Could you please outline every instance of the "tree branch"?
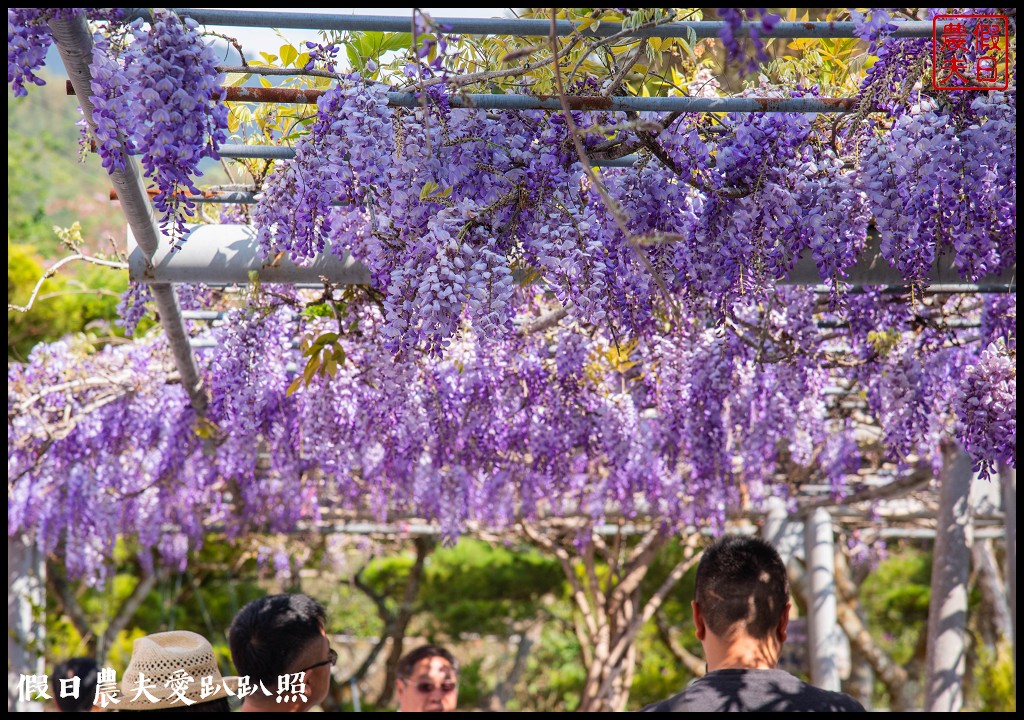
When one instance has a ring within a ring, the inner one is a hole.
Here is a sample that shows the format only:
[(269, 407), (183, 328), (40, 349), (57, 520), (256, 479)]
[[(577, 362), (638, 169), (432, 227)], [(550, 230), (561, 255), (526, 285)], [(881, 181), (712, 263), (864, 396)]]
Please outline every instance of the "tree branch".
[(433, 548), (433, 543), (428, 538), (420, 536), (413, 540), (416, 551), (416, 557), (404, 589), (401, 601), (389, 634), (392, 639), (392, 647), (388, 657), (384, 684), (376, 700), (376, 705), (383, 705), (390, 702), (394, 693), (397, 676), (397, 667), (403, 653), (404, 635), (413, 616), (413, 607), (418, 594), (427, 555)]
[(671, 635), (671, 630), (660, 609), (653, 615), (659, 636), (674, 657), (678, 660), (696, 677), (703, 677), (706, 673), (706, 663), (700, 658), (689, 651)]
[(27, 305), (23, 306), (8, 303), (8, 312), (19, 312), (23, 313), (27, 312), (31, 309), (42, 286), (46, 280), (54, 276), (59, 268), (73, 261), (80, 260), (101, 266), (110, 267), (117, 269), (128, 269), (127, 263), (103, 260), (79, 253), (64, 258), (59, 261), (49, 268), (38, 281), (34, 288)]
[(601, 96), (608, 97), (614, 95), (616, 91), (630, 70), (636, 63), (644, 52), (647, 45), (647, 41), (645, 37), (640, 41), (630, 57), (625, 60), (606, 88), (601, 91)]
[(695, 534), (687, 541), (684, 557), (672, 570), (655, 592), (644, 605), (643, 612), (635, 615), (627, 631), (621, 635), (615, 647), (609, 657), (609, 663), (614, 664), (620, 660), (628, 647), (632, 643), (642, 626), (649, 621), (661, 606), (669, 593), (690, 568), (697, 564), (702, 556), (703, 551), (695, 552), (696, 543), (699, 539), (699, 534)]
[(930, 467), (922, 463), (917, 465), (909, 475), (891, 482), (883, 486), (870, 487), (848, 496), (838, 502), (830, 497), (811, 498), (799, 503), (794, 517), (804, 517), (816, 508), (841, 505), (848, 506), (856, 503), (881, 499), (905, 494), (932, 479), (932, 473)]
[(668, 535), (662, 532), (660, 527), (656, 527), (649, 530), (633, 550), (624, 568), (623, 576), (612, 592), (609, 601), (609, 616), (617, 613), (622, 604), (639, 586), (648, 571), (654, 556), (665, 544), (668, 539)]
[(574, 306), (571, 302), (566, 305), (558, 308), (542, 316), (533, 322), (525, 325), (518, 329), (517, 334), (521, 337), (546, 330), (557, 325), (563, 319), (567, 316), (569, 312)]
[[(631, 246), (659, 289), (676, 323), (680, 322), (680, 311), (677, 304), (667, 288), (663, 279), (653, 266), (646, 253), (629, 230), (627, 223), (619, 206), (608, 194), (600, 180), (595, 173), (580, 139), (566, 96), (559, 63), (552, 62), (558, 95), (569, 134), (586, 175), (605, 205), (617, 226)], [(557, 54), (558, 47), (557, 32), (557, 9), (551, 8), (551, 28), (549, 39), (552, 49)]]
[(581, 645), (587, 646), (598, 633), (598, 628), (585, 593), (580, 584), (567, 552), (559, 545), (538, 532), (527, 523), (521, 521), (520, 526), (525, 536), (536, 544), (555, 555), (560, 564), (572, 590), (573, 597), (584, 618), (586, 629), (590, 636), (587, 643), (582, 642), (585, 636), (580, 636)]
[(90, 655), (94, 655), (97, 638), (91, 625), (71, 589), (61, 569), (53, 562), (47, 562), (46, 575), (46, 583), (51, 593), (58, 599), (63, 613), (68, 617), (79, 634), (88, 645)]
[(148, 572), (139, 578), (132, 592), (122, 603), (113, 615), (111, 620), (101, 637), (97, 648), (96, 661), (101, 667), (109, 648), (118, 635), (134, 617), (139, 608), (156, 584), (158, 578), (156, 572)]

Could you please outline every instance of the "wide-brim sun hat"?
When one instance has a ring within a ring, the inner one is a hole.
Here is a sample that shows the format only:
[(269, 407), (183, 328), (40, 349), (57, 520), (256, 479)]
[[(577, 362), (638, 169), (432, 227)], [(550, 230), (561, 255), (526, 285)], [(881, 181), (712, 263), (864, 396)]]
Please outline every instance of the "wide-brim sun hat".
[[(184, 707), (191, 704), (183, 701), (182, 696), (193, 703), (205, 703), (236, 694), (239, 678), (222, 676), (216, 662), (211, 644), (199, 634), (187, 631), (168, 631), (135, 639), (130, 661), (121, 680), (119, 702), (110, 706), (119, 710), (155, 710)], [(203, 681), (207, 676), (212, 678), (206, 689), (215, 687), (215, 691), (202, 698)], [(148, 693), (155, 701), (139, 690), (140, 676), (143, 677)]]

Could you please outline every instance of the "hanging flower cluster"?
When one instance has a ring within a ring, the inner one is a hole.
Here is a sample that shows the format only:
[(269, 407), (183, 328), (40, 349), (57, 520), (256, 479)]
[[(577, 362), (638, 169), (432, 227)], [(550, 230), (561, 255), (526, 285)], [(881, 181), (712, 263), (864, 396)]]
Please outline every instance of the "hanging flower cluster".
[[(129, 155), (141, 154), (145, 176), (152, 180), (157, 190), (152, 202), (161, 215), (161, 228), (179, 243), (185, 234), (185, 221), (194, 213), (195, 205), (185, 195), (200, 194), (193, 181), (202, 158), (218, 158), (217, 147), (226, 140), (228, 108), (222, 103), (224, 92), (214, 52), (199, 35), (196, 21), (157, 9), (147, 23), (137, 19), (126, 29), (131, 38), (123, 38), (124, 32), (96, 32), (91, 70), (96, 146), (104, 167), (110, 172), (123, 170)], [(16, 95), (25, 93), (24, 82), (43, 83), (33, 72), (41, 66), (53, 38), (45, 22), (52, 19), (67, 19), (83, 12), (88, 19), (116, 20), (121, 17), (120, 9), (9, 9), (9, 80)]]
[[(882, 293), (856, 296), (856, 316), (844, 333), (853, 357), (863, 358), (854, 371), (834, 363), (828, 306), (809, 291), (792, 289), (730, 307), (731, 323), (716, 329), (697, 321), (673, 333), (619, 343), (609, 335), (570, 328), (515, 336), (500, 344), (461, 334), (442, 359), (416, 353), (398, 360), (373, 337), (386, 320), (374, 305), (359, 308), (359, 330), (339, 334), (349, 359), (332, 376), (318, 374), (296, 392), (288, 390), (301, 358), (291, 338), (325, 330), (323, 318), (297, 316), (288, 304), (240, 310), (213, 332), (218, 341), (199, 355), (211, 401), (205, 418), (196, 418), (180, 385), (164, 383), (173, 370), (169, 351), (159, 338), (93, 353), (67, 342), (38, 348), (27, 364), (9, 368), (10, 527), (38, 533), (47, 549), (72, 541), (94, 550), (75, 556), (73, 571), (99, 578), (116, 535), (126, 534), (180, 564), (211, 522), (233, 534), (259, 527), (285, 531), (339, 507), (384, 519), (412, 515), (436, 520), (451, 538), (473, 521), (497, 527), (540, 516), (647, 516), (675, 523), (721, 524), (731, 513), (758, 510), (767, 498), (800, 491), (786, 480), (801, 473), (840, 496), (855, 488), (864, 459), (855, 437), (866, 417), (881, 430), (891, 458), (936, 462), (942, 436), (958, 437), (981, 468), (1015, 464), (1015, 371), (1004, 347), (993, 345), (979, 355), (964, 329), (943, 328), (938, 322), (961, 297), (914, 312)], [(868, 405), (854, 416), (841, 400), (866, 395)]]

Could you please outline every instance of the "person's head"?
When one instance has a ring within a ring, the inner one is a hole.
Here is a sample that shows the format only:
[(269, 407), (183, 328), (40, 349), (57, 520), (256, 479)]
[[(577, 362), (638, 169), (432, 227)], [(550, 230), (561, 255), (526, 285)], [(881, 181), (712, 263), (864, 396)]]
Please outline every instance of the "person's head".
[[(95, 696), (98, 672), (98, 665), (92, 658), (76, 657), (59, 664), (54, 670), (52, 687), (55, 704), (60, 712), (91, 712), (94, 708), (93, 703)], [(71, 696), (73, 683), (64, 683), (68, 690), (68, 697), (61, 697), (62, 680), (72, 680), (78, 678), (77, 698)]]
[(725, 643), (743, 635), (758, 641), (773, 640), (780, 645), (784, 639), (789, 607), (789, 592), (786, 568), (777, 551), (766, 541), (753, 537), (726, 536), (718, 540), (705, 550), (697, 571), (695, 589), (694, 612), (698, 627), (698, 638), (702, 640), (702, 626)]
[(118, 710), (129, 711), (228, 712), (230, 708), (227, 697), (237, 692), (236, 678), (222, 678), (211, 644), (203, 636), (187, 631), (170, 631), (137, 638), (134, 642), (130, 661), (122, 677)]
[[(232, 622), (228, 635), (232, 658), (239, 675), (248, 676), (251, 685), (258, 686), (261, 681), (272, 694), (278, 690), (278, 678), (286, 674), (305, 673), (306, 702), (302, 703), (306, 709), (320, 704), (326, 697), (329, 690), (332, 666), (338, 657), (326, 638), (326, 611), (319, 602), (303, 594), (277, 594), (254, 600), (242, 608)], [(266, 698), (260, 691), (246, 699), (275, 706), (277, 697)]]
[(413, 650), (400, 659), (397, 669), (396, 693), (400, 712), (421, 712), (454, 711), (457, 705), (458, 664), (453, 655), (447, 650), (438, 646), (428, 645)]

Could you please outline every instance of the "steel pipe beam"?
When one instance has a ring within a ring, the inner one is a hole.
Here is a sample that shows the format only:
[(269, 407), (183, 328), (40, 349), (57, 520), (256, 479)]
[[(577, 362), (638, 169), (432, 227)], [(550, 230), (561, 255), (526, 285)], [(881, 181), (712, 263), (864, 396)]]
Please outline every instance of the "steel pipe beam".
[[(571, 110), (582, 111), (605, 111), (725, 112), (751, 113), (755, 112), (840, 113), (853, 111), (858, 108), (859, 100), (855, 98), (785, 98), (739, 97), (711, 98), (691, 97), (573, 96), (564, 97)], [(450, 96), (449, 103), (452, 108), (514, 111), (519, 110), (545, 110), (562, 112), (563, 108), (560, 97), (548, 95), (486, 94), (459, 94)], [(327, 91), (278, 87), (244, 87), (228, 86), (223, 88), (227, 102), (302, 104), (315, 104)], [(423, 101), (416, 92), (387, 92), (389, 107), (419, 108)], [(69, 81), (68, 94), (74, 93)]]
[[(208, 399), (204, 391), (173, 287), (167, 284), (153, 284), (152, 294), (178, 370), (193, 407), (200, 414), (205, 411)], [(52, 20), (49, 26), (81, 106), (84, 117), (91, 127), (96, 128), (92, 116), (90, 63), (92, 59), (93, 39), (84, 15), (80, 14), (71, 20)], [(110, 173), (111, 180), (120, 199), (128, 224), (138, 241), (141, 255), (145, 262), (155, 254), (164, 241), (135, 159), (125, 156), (125, 170)]]
[[(286, 160), (295, 158), (295, 151), (293, 147), (265, 145), (225, 144), (218, 148), (219, 154), (225, 158), (240, 158)], [(592, 160), (593, 165), (604, 167), (628, 167), (633, 165), (637, 160), (639, 156), (635, 154), (631, 154), (619, 158), (608, 160)], [(193, 198), (193, 201), (202, 202), (201, 198)]]
[[(172, 8), (179, 15), (186, 15), (203, 24), (222, 26), (320, 30), (402, 32), (411, 32), (411, 17), (304, 13), (269, 11)], [(549, 37), (552, 23), (547, 19), (466, 18), (434, 17), (433, 21), (449, 32), (462, 35), (505, 35), (525, 37)], [(779, 22), (769, 31), (762, 30), (760, 22), (746, 22), (736, 31), (736, 35), (748, 35), (751, 28), (756, 28), (762, 38), (854, 38), (855, 22), (842, 22)], [(691, 37), (698, 39), (718, 37), (725, 23), (720, 20), (672, 23), (626, 31), (624, 37), (686, 38)], [(577, 31), (578, 24), (559, 19), (556, 23), (556, 34), (563, 37), (578, 32), (593, 38), (604, 38), (624, 33), (621, 23), (601, 22), (599, 26)], [(898, 21), (894, 36), (901, 38), (932, 38), (933, 28), (931, 21)], [(149, 8), (127, 9), (129, 19), (150, 19)]]
[[(881, 255), (881, 238), (873, 229), (868, 232), (868, 243), (849, 272), (845, 282), (854, 287), (872, 286), (876, 285), (899, 286), (905, 285), (904, 277)], [(1015, 287), (1015, 264), (998, 275), (989, 275), (971, 284), (964, 284), (954, 263), (954, 257), (950, 252), (939, 256), (933, 264), (927, 276), (927, 282), (931, 288), (948, 287), (948, 292), (976, 292), (984, 288), (1003, 290)], [(822, 282), (813, 254), (806, 250), (785, 279), (778, 282), (782, 285), (815, 285)]]
[(200, 225), (194, 227), (181, 250), (172, 254), (170, 241), (163, 241), (149, 264), (131, 229), (128, 238), (130, 278), (137, 282), (152, 283), (248, 284), (254, 271), (263, 283), (302, 284), (320, 284), (323, 277), (334, 284), (370, 284), (369, 270), (346, 253), (343, 259), (330, 252), (321, 254), (308, 265), (298, 266), (285, 256), (275, 261), (262, 259), (255, 229), (242, 225)]
[[(856, 98), (775, 98), (741, 97), (712, 98), (692, 97), (574, 96), (564, 98), (570, 109), (578, 111), (626, 111), (778, 113), (785, 112), (843, 113), (858, 109), (860, 101)], [(562, 111), (562, 100), (556, 95), (478, 94), (454, 94), (449, 97), (449, 104), (453, 108), (499, 110), (539, 110)], [(272, 87), (225, 87), (226, 101), (302, 104), (315, 104), (325, 91)], [(424, 103), (416, 92), (388, 92), (388, 105), (393, 107), (416, 108)]]
[[(364, 265), (348, 255), (341, 259), (331, 252), (318, 256), (308, 265), (296, 265), (284, 257), (275, 264), (262, 258), (255, 229), (247, 225), (196, 225), (178, 253), (170, 253), (170, 240), (162, 239), (151, 263), (147, 264), (145, 248), (140, 246), (133, 225), (129, 233), (129, 276), (137, 282), (158, 283), (248, 284), (251, 272), (256, 271), (262, 281), (290, 284), (319, 285), (322, 277), (339, 284), (369, 284), (369, 271)], [(868, 246), (850, 273), (848, 283), (854, 289), (867, 286), (884, 286), (896, 292), (904, 287), (903, 279), (880, 255), (878, 237), (871, 234)], [(1001, 275), (985, 278), (973, 285), (955, 284), (958, 279), (950, 261), (945, 259), (933, 267), (928, 288), (931, 292), (960, 292), (1003, 291), (1014, 286), (1015, 266)], [(778, 284), (817, 287), (821, 281), (810, 252), (806, 250), (789, 276)]]

